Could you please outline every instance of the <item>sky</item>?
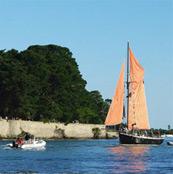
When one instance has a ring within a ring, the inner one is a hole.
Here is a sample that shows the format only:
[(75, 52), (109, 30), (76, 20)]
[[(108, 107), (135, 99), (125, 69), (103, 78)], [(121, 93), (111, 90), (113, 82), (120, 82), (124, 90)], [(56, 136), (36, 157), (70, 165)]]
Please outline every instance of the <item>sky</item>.
[(14, 48), (18, 50), (23, 50), (32, 45), (38, 44), (43, 45), (50, 44), (54, 44), (66, 47), (70, 49), (79, 66), (82, 76), (87, 82), (87, 88), (89, 91), (94, 90), (99, 90), (104, 98), (112, 98), (118, 78), (121, 65), (126, 60), (127, 42), (130, 41), (130, 46), (138, 60), (145, 70), (145, 87), (148, 106), (150, 125), (155, 128), (167, 128), (169, 123), (173, 129), (173, 37), (173, 0), (82, 0), (0, 0), (0, 49), (10, 49)]

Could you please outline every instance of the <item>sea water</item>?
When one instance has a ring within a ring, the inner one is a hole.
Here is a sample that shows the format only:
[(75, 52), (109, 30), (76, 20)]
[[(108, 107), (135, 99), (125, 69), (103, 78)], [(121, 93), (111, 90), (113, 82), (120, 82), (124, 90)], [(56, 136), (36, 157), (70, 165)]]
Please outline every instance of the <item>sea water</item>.
[(162, 145), (158, 146), (142, 145), (120, 145), (118, 141), (114, 139), (110, 140), (105, 139), (103, 140), (69, 140), (47, 141), (47, 145), (45, 149), (28, 150), (14, 149), (5, 148), (5, 144), (10, 143), (6, 141), (0, 141), (0, 173), (7, 173), (12, 174), (16, 173), (21, 174), (31, 174), (38, 173), (42, 174), (46, 173), (51, 174), (55, 173), (70, 174), (130, 174), (134, 174), (138, 173), (143, 174), (173, 174), (173, 146), (168, 146), (165, 141)]

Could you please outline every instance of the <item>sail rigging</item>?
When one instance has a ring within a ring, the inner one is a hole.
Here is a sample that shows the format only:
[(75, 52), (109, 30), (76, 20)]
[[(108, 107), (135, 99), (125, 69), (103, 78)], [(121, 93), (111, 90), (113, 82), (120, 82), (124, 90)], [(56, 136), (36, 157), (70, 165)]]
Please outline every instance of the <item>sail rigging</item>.
[[(146, 101), (144, 85), (144, 70), (143, 68), (135, 57), (132, 51), (129, 47), (129, 43), (128, 45), (127, 64), (127, 106), (126, 104), (127, 110), (127, 126), (129, 130), (133, 129), (134, 124), (136, 128), (141, 129), (150, 129), (148, 117), (147, 105)], [(119, 79), (116, 87), (115, 94), (113, 97), (107, 116), (105, 121), (105, 125), (115, 125), (120, 124), (122, 123), (124, 107), (124, 65), (123, 63), (121, 70)], [(129, 71), (130, 68), (130, 73)]]
[(123, 107), (124, 91), (124, 65), (123, 63), (121, 70), (119, 79), (117, 85), (115, 92), (115, 95), (113, 97), (108, 113), (105, 121), (105, 125), (114, 125), (121, 124), (123, 115)]

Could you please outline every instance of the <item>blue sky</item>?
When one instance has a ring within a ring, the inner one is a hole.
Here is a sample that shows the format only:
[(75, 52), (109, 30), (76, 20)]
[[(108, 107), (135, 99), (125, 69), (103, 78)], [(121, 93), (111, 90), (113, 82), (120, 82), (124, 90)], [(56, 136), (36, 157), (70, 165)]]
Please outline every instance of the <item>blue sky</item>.
[(128, 39), (135, 55), (145, 69), (145, 84), (148, 106), (151, 127), (160, 128), (167, 128), (168, 123), (173, 127), (173, 49), (173, 1), (171, 0), (80, 0), (0, 0), (0, 49), (9, 49), (14, 48), (20, 50), (26, 49), (29, 45), (38, 44), (55, 44), (67, 47), (72, 51), (73, 55), (76, 59), (84, 79), (88, 82), (87, 87), (88, 90), (99, 90), (104, 98), (111, 98), (114, 92), (121, 65), (125, 61), (126, 55), (126, 46)]

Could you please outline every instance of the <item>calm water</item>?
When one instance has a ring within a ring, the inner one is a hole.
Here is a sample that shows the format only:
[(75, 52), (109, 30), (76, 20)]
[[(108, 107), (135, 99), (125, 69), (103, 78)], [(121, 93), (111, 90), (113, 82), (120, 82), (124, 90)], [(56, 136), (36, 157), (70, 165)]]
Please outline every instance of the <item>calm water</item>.
[(118, 140), (62, 140), (60, 141), (48, 141), (47, 146), (45, 150), (30, 150), (8, 149), (4, 148), (4, 145), (8, 143), (7, 141), (0, 141), (0, 173), (23, 173), (27, 174), (36, 173), (60, 173), (67, 174), (65, 173), (84, 174), (84, 173), (91, 174), (126, 174), (130, 173), (133, 174), (137, 173), (156, 174), (173, 174), (173, 147), (167, 146), (165, 141), (161, 146), (133, 146), (135, 145), (127, 146), (119, 145)]

